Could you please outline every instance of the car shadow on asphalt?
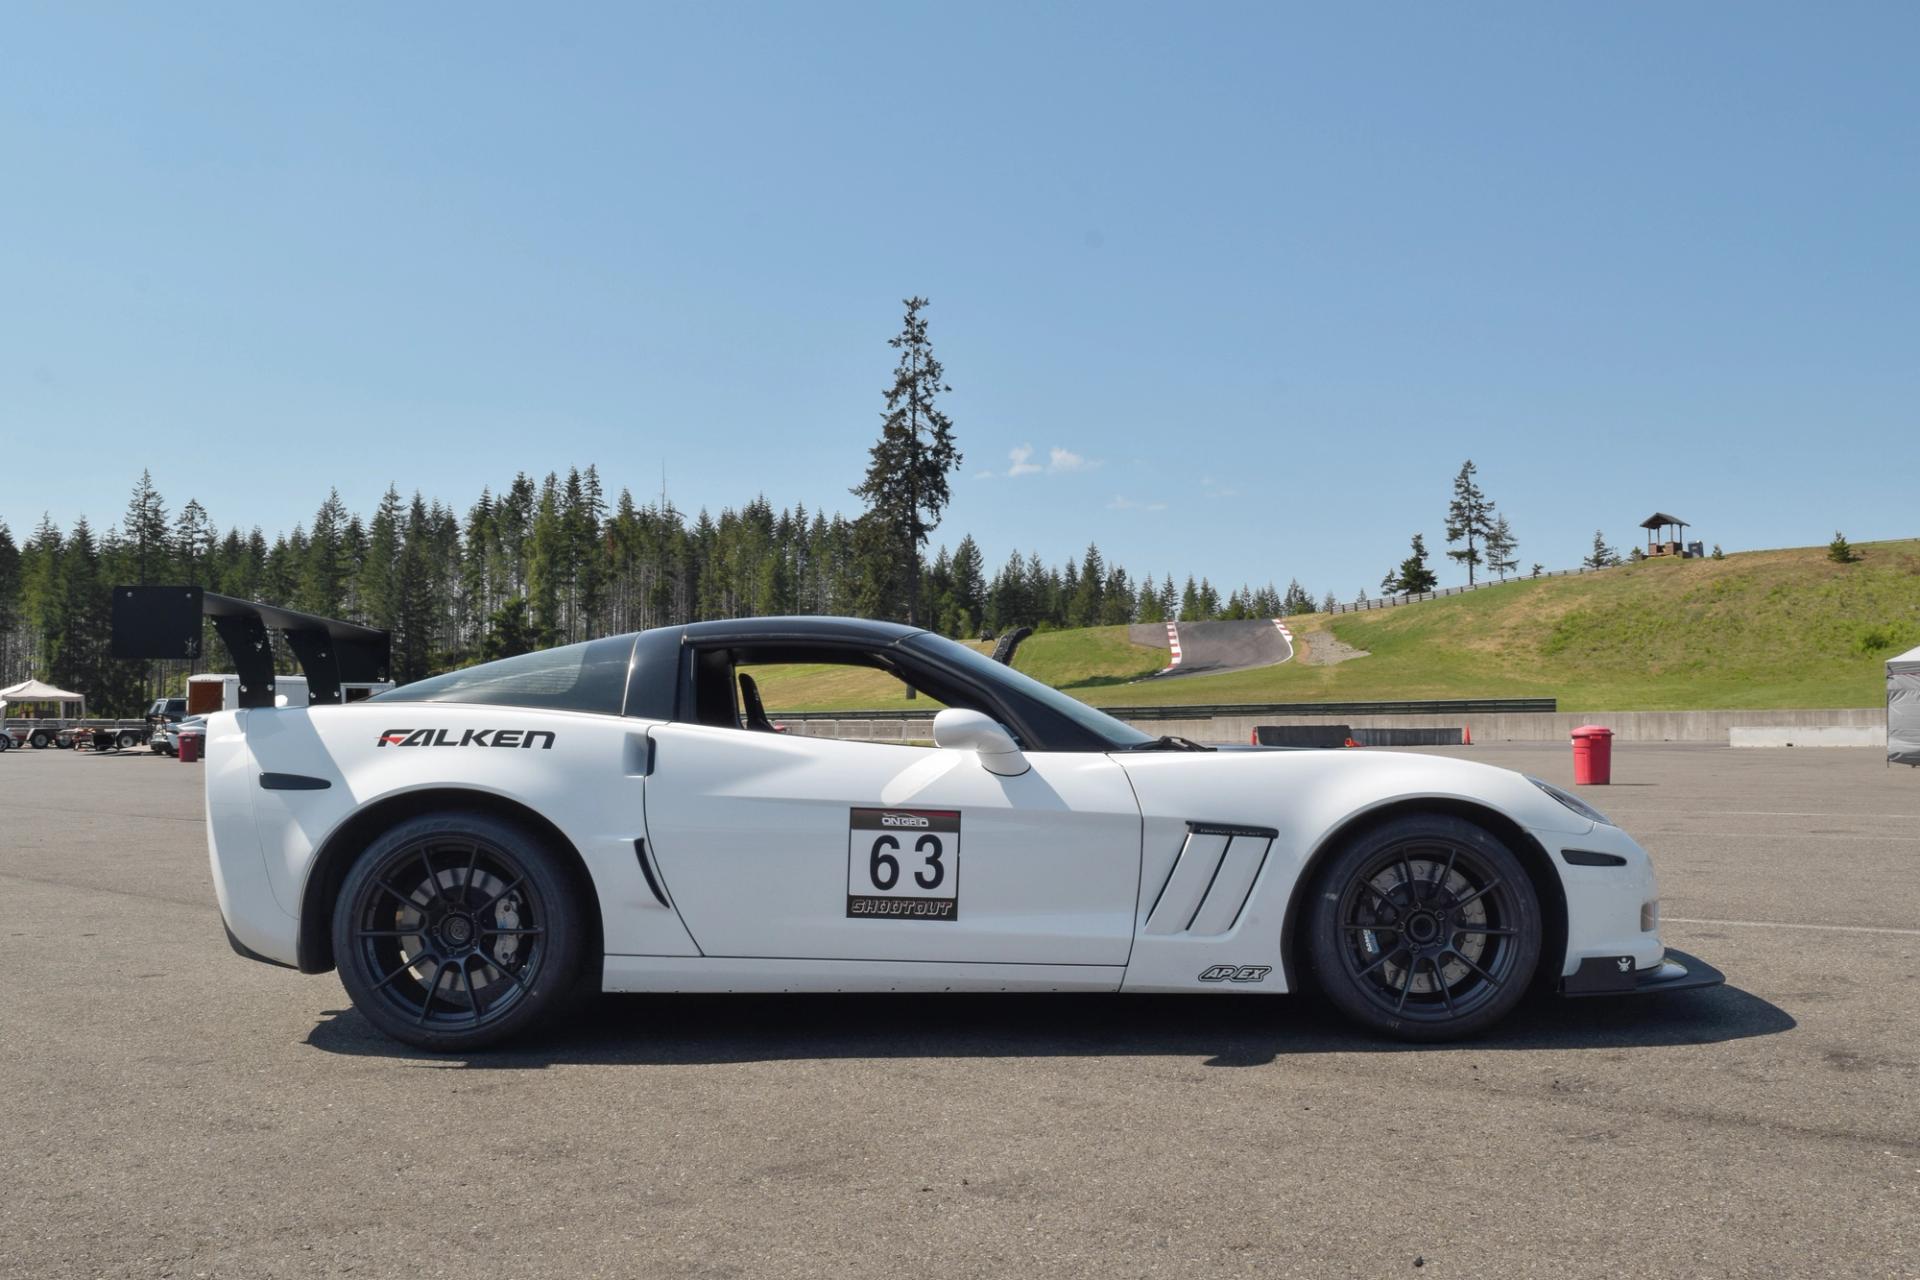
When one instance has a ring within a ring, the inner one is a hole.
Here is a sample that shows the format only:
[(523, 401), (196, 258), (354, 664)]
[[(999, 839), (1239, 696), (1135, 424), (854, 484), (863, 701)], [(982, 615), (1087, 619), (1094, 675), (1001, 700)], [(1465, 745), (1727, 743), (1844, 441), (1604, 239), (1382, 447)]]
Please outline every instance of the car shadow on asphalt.
[(521, 1070), (557, 1065), (666, 1065), (850, 1059), (1143, 1056), (1197, 1059), (1212, 1067), (1256, 1067), (1297, 1055), (1510, 1050), (1610, 1050), (1711, 1044), (1780, 1033), (1797, 1025), (1792, 1015), (1756, 995), (1725, 986), (1653, 997), (1539, 999), (1526, 1004), (1490, 1035), (1453, 1044), (1412, 1045), (1371, 1037), (1349, 1027), (1334, 1010), (1311, 997), (1090, 995), (613, 995), (597, 997), (578, 1013), (525, 1041), (483, 1053), (443, 1054), (417, 1050), (387, 1038), (352, 1008), (329, 1010), (306, 1043), (328, 1053), (418, 1060), (422, 1065)]

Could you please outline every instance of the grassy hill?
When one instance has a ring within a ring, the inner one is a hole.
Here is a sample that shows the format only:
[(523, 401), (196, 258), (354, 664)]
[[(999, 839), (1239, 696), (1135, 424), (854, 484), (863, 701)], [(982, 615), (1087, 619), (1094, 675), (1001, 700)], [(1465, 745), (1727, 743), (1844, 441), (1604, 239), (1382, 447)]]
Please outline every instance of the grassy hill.
[[(1884, 701), (1884, 657), (1920, 643), (1920, 539), (1860, 545), (1861, 561), (1844, 566), (1827, 560), (1824, 547), (1733, 554), (1723, 560), (1649, 561), (1576, 577), (1517, 581), (1474, 593), (1371, 613), (1302, 616), (1289, 622), (1307, 653), (1330, 635), (1370, 655), (1327, 666), (1299, 661), (1243, 673), (1134, 682), (1164, 665), (1165, 650), (1130, 645), (1122, 627), (1038, 634), (1019, 650), (1018, 667), (1095, 705), (1554, 695), (1566, 709), (1652, 709), (1872, 706)], [(910, 707), (891, 680), (876, 673), (788, 667), (761, 682), (769, 707), (786, 710)]]

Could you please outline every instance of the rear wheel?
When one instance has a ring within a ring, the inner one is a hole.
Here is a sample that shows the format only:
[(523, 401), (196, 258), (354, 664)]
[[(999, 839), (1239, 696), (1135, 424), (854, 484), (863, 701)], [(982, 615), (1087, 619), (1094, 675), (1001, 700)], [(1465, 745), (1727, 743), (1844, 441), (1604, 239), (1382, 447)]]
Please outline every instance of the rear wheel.
[(1524, 996), (1540, 959), (1542, 929), (1539, 902), (1523, 866), (1513, 852), (1483, 827), (1444, 815), (1422, 815), (1393, 820), (1362, 835), (1333, 858), (1320, 878), (1312, 902), (1309, 940), (1314, 970), (1322, 990), (1342, 1011), (1366, 1026), (1408, 1040), (1437, 1041), (1475, 1034), (1503, 1018)]
[(117, 749), (124, 751), (133, 749), (138, 745), (139, 735), (132, 731), (123, 731), (118, 736), (116, 740)]
[(483, 814), (441, 813), (406, 821), (373, 842), (349, 872), (334, 910), (333, 948), (343, 983), (358, 1010), (387, 1035), (423, 1049), (455, 1052), (488, 1047), (534, 1026), (566, 1003), (581, 964), (582, 921), (579, 896), (564, 865), (538, 838), (517, 824)]
[(28, 744), (35, 749), (45, 749), (50, 745), (51, 739), (50, 735), (44, 730), (36, 730), (29, 735)]

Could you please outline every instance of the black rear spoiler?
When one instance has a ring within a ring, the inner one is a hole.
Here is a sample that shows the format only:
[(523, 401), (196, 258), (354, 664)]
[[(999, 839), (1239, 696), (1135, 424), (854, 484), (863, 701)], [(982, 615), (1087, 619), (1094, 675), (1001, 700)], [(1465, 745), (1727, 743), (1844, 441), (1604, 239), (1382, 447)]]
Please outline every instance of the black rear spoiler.
[(387, 681), (392, 647), (387, 631), (208, 592), (197, 586), (139, 586), (114, 588), (111, 627), (113, 657), (129, 659), (198, 659), (201, 655), (202, 617), (209, 618), (231, 657), (240, 683), (239, 706), (247, 708), (275, 706), (275, 675), (268, 631), (281, 631), (307, 679), (310, 705), (342, 703), (344, 684)]

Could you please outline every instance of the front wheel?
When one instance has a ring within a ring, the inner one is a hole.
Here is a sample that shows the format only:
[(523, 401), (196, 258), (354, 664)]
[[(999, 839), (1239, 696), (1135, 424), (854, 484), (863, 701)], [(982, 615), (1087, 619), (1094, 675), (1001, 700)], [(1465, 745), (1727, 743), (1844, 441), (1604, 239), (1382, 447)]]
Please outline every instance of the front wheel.
[(1441, 1041), (1478, 1033), (1504, 1017), (1524, 997), (1540, 958), (1542, 926), (1538, 899), (1520, 859), (1485, 828), (1444, 814), (1397, 818), (1366, 833), (1335, 855), (1318, 881), (1312, 902), (1309, 935), (1313, 968), (1322, 990), (1337, 1007), (1363, 1025), (1409, 1041)]
[(573, 989), (581, 961), (582, 918), (578, 894), (560, 860), (525, 827), (489, 815), (448, 812), (410, 819), (382, 835), (363, 853), (346, 878), (334, 911), (333, 944), (341, 979), (358, 1011), (394, 1039), (428, 1050), (457, 1052), (484, 1048), (528, 1029), (557, 1010)]
[(34, 749), (46, 749), (49, 745), (52, 738), (44, 731), (33, 731), (28, 740), (28, 745)]

